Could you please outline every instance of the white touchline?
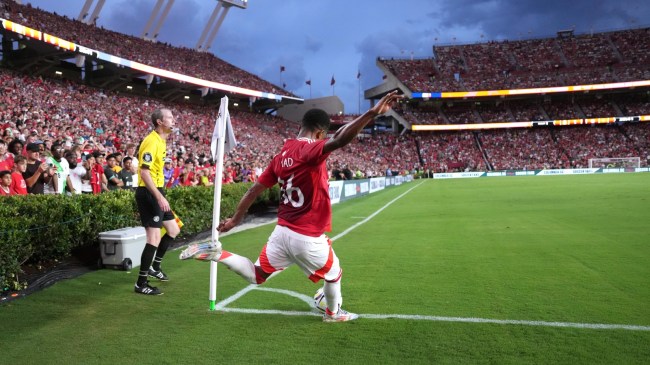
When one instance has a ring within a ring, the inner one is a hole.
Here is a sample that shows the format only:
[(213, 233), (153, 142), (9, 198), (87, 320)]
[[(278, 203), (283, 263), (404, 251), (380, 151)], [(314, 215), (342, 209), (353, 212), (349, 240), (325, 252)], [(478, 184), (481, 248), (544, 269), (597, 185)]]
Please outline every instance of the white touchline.
[[(570, 328), (589, 329), (623, 330), (642, 331), (650, 331), (650, 326), (618, 324), (582, 323), (566, 322), (529, 321), (525, 320), (505, 320), (465, 317), (453, 317), (418, 315), (396, 314), (359, 314), (360, 318), (377, 319), (387, 319), (391, 318), (398, 319), (428, 321), (456, 322), (471, 323), (484, 323), (508, 325), (517, 325)], [(253, 314), (263, 314), (293, 316), (322, 316), (321, 312), (313, 311), (293, 311), (271, 310), (236, 308), (227, 308), (228, 305), (240, 298), (252, 290), (256, 290), (280, 293), (295, 297), (305, 302), (309, 307), (313, 308), (313, 298), (303, 294), (287, 290), (262, 287), (251, 284), (216, 305), (216, 311)], [(411, 188), (394, 199), (363, 220), (355, 224), (334, 237), (330, 239), (334, 241), (344, 236), (359, 226), (365, 223), (381, 212), (396, 201), (423, 183), (423, 182)], [(267, 281), (271, 279), (272, 277), (281, 273), (281, 270), (272, 274)]]

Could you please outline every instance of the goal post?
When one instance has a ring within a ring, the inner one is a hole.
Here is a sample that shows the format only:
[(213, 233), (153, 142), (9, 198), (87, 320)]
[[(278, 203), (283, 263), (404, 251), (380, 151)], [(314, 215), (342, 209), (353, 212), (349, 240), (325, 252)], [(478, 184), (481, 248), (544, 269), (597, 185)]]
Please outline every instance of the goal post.
[(588, 160), (589, 164), (589, 168), (640, 168), (640, 157), (617, 157), (615, 158), (592, 158)]

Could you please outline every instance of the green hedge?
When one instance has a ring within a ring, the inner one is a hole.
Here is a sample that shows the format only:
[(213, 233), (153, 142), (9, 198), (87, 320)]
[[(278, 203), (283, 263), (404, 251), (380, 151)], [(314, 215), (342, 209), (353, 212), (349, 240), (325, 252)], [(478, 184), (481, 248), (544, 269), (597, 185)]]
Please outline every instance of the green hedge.
[[(72, 196), (46, 195), (9, 196), (0, 198), (0, 289), (21, 290), (27, 285), (19, 279), (22, 265), (28, 263), (38, 263), (64, 259), (70, 255), (73, 249), (88, 246), (98, 245), (98, 233), (126, 227), (141, 225), (137, 211), (133, 191), (120, 190), (96, 195), (78, 195)], [(179, 237), (183, 238), (211, 229), (214, 188), (196, 187), (171, 189), (167, 191), (167, 200), (184, 224)], [(226, 184), (222, 188), (221, 219), (232, 215), (239, 200), (251, 185), (250, 183)], [(256, 204), (267, 204), (277, 202), (278, 193), (277, 187), (267, 191), (257, 199)]]

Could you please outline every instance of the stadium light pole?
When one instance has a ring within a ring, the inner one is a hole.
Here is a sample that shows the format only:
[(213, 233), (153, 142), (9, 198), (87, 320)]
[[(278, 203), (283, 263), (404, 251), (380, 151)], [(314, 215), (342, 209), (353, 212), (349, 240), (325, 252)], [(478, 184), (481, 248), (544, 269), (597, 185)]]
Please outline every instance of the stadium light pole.
[(231, 6), (243, 9), (247, 9), (248, 0), (218, 0), (214, 10), (201, 34), (201, 35), (195, 47), (196, 50), (200, 50), (207, 51), (211, 46)]

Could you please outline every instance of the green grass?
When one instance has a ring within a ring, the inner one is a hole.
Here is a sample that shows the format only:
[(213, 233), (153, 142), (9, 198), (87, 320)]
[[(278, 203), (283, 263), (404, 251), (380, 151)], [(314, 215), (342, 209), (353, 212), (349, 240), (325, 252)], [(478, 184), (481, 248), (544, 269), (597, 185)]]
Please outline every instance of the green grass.
[[(344, 270), (343, 284), (344, 308), (362, 314), (393, 314), (509, 320), (613, 324), (650, 326), (650, 174), (632, 174), (464, 179), (417, 181), (334, 206), (332, 238), (408, 190), (415, 188), (376, 216), (333, 243)], [(199, 262), (180, 262), (172, 251), (163, 265), (173, 281), (159, 285), (166, 293), (160, 297), (137, 296), (131, 291), (137, 272), (103, 270), (58, 283), (43, 291), (0, 307), (0, 363), (95, 364), (118, 363), (137, 364), (244, 363), (264, 364), (319, 363), (349, 364), (372, 363), (495, 363), (643, 364), (650, 360), (650, 331), (568, 328), (524, 325), (362, 318), (352, 323), (324, 324), (317, 317), (208, 311), (209, 265)], [(308, 311), (305, 303), (286, 295), (254, 290), (231, 304), (228, 308), (271, 309), (286, 311)], [(274, 226), (269, 225), (222, 238), (227, 249), (254, 259)], [(317, 288), (294, 266), (267, 282), (264, 287), (289, 290), (312, 296)], [(218, 300), (226, 299), (248, 285), (236, 275), (220, 266), (219, 271)]]

